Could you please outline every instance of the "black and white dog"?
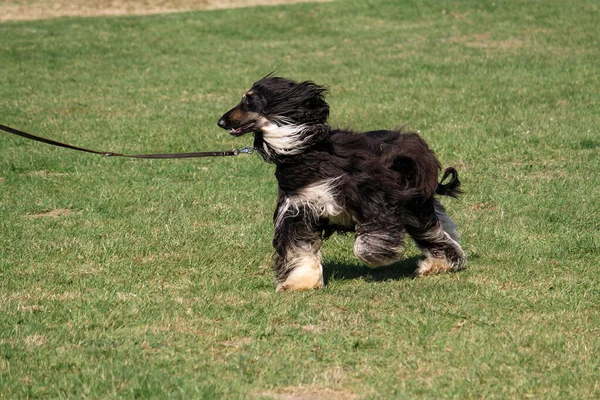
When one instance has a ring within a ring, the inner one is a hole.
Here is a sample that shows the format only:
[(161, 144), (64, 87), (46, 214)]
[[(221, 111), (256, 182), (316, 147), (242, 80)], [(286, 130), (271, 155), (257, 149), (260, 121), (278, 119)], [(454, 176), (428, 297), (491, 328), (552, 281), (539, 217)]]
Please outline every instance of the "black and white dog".
[(369, 267), (390, 265), (401, 258), (405, 233), (409, 234), (427, 258), (419, 262), (415, 275), (420, 276), (445, 271), (457, 271), (465, 266), (465, 256), (459, 243), (455, 225), (434, 195), (458, 196), (461, 192), (457, 171), (453, 168), (446, 169), (442, 181), (450, 175), (448, 184), (438, 183), (439, 163), (433, 152), (418, 134), (384, 130), (358, 133), (331, 128), (327, 123), (330, 108), (324, 98), (327, 89), (308, 81), (299, 83), (283, 78), (267, 76), (257, 82), (244, 94), (240, 103), (221, 117), (217, 125), (236, 137), (253, 131), (255, 148), (267, 162), (275, 164), (279, 191), (274, 220), (275, 231), (273, 242), (276, 253), (274, 268), (278, 282), (277, 291), (319, 288), (323, 286), (321, 251), (322, 241), (335, 232), (355, 232), (354, 254)]

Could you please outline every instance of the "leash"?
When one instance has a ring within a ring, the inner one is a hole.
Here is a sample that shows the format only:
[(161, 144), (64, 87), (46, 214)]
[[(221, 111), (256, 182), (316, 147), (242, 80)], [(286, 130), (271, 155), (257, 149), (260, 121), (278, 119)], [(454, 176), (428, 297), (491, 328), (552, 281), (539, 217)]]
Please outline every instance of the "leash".
[(254, 153), (254, 148), (248, 147), (226, 151), (191, 152), (181, 153), (146, 154), (124, 154), (107, 151), (101, 151), (84, 148), (56, 141), (31, 134), (0, 124), (0, 130), (25, 138), (59, 147), (62, 147), (78, 151), (102, 155), (108, 157), (121, 157), (147, 159), (174, 159), (187, 158), (210, 157), (236, 156), (243, 153), (250, 154)]

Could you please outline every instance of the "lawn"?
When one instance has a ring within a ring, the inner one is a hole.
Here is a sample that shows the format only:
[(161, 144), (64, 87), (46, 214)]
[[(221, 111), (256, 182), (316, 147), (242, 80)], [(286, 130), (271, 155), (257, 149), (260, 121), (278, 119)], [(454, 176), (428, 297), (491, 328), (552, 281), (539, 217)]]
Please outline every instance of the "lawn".
[(458, 222), (469, 261), (466, 271), (411, 280), (420, 253), (410, 242), (404, 262), (379, 270), (367, 270), (352, 254), (353, 236), (333, 236), (324, 246), (325, 290), (277, 294), (270, 267), (273, 212), (277, 190), (272, 167), (255, 156), (161, 161), (108, 158), (56, 148), (0, 133), (0, 398), (262, 398), (285, 399), (441, 398), (599, 398), (600, 390), (600, 6), (597, 1), (362, 1), (356, 0), (157, 15), (85, 18), (79, 17), (0, 23), (0, 123), (79, 146), (122, 152), (165, 152), (223, 150), (251, 145), (251, 137), (232, 138), (215, 123), (254, 81), (271, 72), (298, 80), (312, 80), (330, 87), (331, 125), (363, 130), (407, 126), (423, 135), (445, 166), (457, 166), (466, 192), (461, 200), (443, 200), (450, 214)]

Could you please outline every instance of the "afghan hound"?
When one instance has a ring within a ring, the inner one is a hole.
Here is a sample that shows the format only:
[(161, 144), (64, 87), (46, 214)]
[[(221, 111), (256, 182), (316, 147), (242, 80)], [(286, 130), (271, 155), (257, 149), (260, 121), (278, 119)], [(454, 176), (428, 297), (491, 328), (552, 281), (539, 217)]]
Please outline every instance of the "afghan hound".
[(326, 89), (309, 81), (299, 83), (284, 78), (268, 76), (255, 83), (243, 96), (241, 102), (222, 116), (217, 125), (236, 137), (252, 132), (254, 136), (254, 147), (264, 160), (275, 165), (275, 175), (278, 182), (277, 208), (274, 214), (274, 237), (275, 259), (273, 268), (277, 279), (277, 291), (320, 288), (324, 286), (321, 250), (323, 241), (335, 232), (355, 232), (354, 255), (370, 268), (389, 265), (401, 259), (405, 234), (410, 236), (425, 256), (418, 264), (415, 275), (420, 276), (446, 271), (456, 271), (465, 267), (465, 255), (459, 243), (457, 227), (435, 195), (458, 196), (461, 192), (456, 168), (447, 168), (439, 184), (438, 177), (441, 167), (434, 153), (419, 135), (398, 130), (380, 130), (361, 133), (331, 128), (328, 124), (329, 106), (325, 99)]

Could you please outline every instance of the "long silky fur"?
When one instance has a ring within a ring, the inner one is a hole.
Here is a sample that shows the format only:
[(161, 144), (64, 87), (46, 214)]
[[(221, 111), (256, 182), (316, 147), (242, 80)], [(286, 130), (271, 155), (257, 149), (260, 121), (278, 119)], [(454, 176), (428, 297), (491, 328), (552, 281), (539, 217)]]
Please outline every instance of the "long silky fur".
[(283, 78), (268, 76), (255, 83), (245, 95), (252, 96), (253, 103), (242, 102), (223, 116), (218, 125), (236, 132), (253, 123), (254, 146), (266, 162), (275, 164), (279, 191), (277, 206), (274, 216), (275, 233), (273, 242), (276, 252), (275, 271), (282, 290), (302, 289), (311, 282), (323, 282), (315, 277), (302, 283), (286, 281), (302, 258), (320, 262), (321, 241), (334, 232), (357, 232), (355, 254), (369, 266), (385, 265), (397, 260), (401, 253), (405, 232), (413, 237), (427, 258), (419, 268), (425, 274), (435, 270), (458, 270), (464, 266), (464, 254), (458, 243), (456, 226), (434, 195), (458, 197), (461, 193), (458, 172), (452, 167), (445, 170), (444, 179), (451, 177), (447, 183), (437, 183), (441, 167), (434, 153), (418, 134), (399, 130), (382, 130), (359, 133), (331, 128), (327, 123), (330, 108), (324, 98), (327, 89), (308, 81), (299, 83)]

